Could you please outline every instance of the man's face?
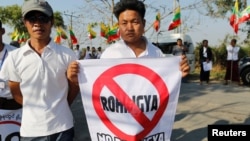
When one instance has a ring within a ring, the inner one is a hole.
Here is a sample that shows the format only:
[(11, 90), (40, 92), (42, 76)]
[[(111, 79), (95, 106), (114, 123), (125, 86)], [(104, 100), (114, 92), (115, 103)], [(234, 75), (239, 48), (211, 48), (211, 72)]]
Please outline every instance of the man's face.
[(208, 42), (206, 41), (204, 41), (203, 44), (204, 47), (207, 47), (208, 46)]
[(33, 38), (38, 39), (45, 39), (50, 38), (51, 28), (53, 24), (51, 20), (51, 18), (44, 14), (40, 12), (32, 11), (31, 10), (24, 18), (24, 23), (30, 35), (31, 39)]
[(180, 45), (182, 45), (182, 40), (177, 40), (177, 44)]
[(139, 41), (144, 33), (145, 20), (143, 20), (137, 12), (133, 10), (127, 10), (123, 12), (119, 15), (118, 24), (119, 22), (119, 31), (122, 38), (125, 42), (129, 43), (133, 43)]
[(234, 47), (236, 44), (236, 42), (232, 40), (231, 43), (232, 46)]

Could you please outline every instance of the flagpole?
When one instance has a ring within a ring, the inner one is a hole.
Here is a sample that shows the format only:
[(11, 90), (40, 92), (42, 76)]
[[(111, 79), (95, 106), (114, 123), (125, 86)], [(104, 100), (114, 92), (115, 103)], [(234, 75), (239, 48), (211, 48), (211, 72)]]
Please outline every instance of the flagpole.
[(90, 39), (91, 41), (91, 49), (92, 47), (92, 39)]

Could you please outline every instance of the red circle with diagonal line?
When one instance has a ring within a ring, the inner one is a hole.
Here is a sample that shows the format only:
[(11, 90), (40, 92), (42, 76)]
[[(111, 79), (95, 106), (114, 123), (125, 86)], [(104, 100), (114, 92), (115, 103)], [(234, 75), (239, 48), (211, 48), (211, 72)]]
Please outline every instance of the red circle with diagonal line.
[[(121, 64), (110, 68), (101, 74), (96, 80), (93, 85), (93, 91), (92, 98), (94, 107), (96, 112), (102, 121), (107, 127), (108, 129), (121, 139), (125, 139), (129, 141), (139, 140), (144, 138), (147, 134), (151, 132), (157, 124), (161, 118), (167, 106), (169, 98), (169, 93), (167, 88), (164, 82), (160, 76), (155, 72), (149, 68), (138, 64)], [(124, 74), (130, 74), (139, 75), (149, 80), (156, 89), (159, 95), (160, 100), (160, 104), (159, 108), (151, 120), (145, 115), (133, 101), (120, 87), (113, 79), (115, 77)], [(128, 111), (135, 119), (144, 129), (136, 135), (130, 135), (124, 132), (117, 127), (110, 121), (102, 108), (101, 102), (100, 98), (101, 92), (105, 85), (123, 105)], [(135, 110), (137, 114), (133, 114), (132, 109)], [(119, 91), (119, 95), (115, 93)]]

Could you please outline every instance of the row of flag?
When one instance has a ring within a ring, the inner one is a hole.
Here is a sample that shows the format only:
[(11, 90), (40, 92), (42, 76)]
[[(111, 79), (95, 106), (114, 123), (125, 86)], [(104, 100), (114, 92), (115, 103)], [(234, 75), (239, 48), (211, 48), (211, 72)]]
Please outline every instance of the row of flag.
[(29, 35), (27, 33), (23, 32), (21, 33), (16, 30), (11, 34), (11, 37), (12, 41), (16, 41), (20, 44), (23, 44), (21, 43), (26, 42), (29, 37)]
[[(28, 33), (24, 32), (21, 33), (16, 30), (13, 33), (12, 31), (11, 37), (12, 41), (16, 41), (20, 44), (24, 43), (25, 42), (29, 39), (29, 37)], [(54, 39), (55, 42), (59, 44), (61, 44), (61, 39), (68, 39), (68, 37), (66, 33), (61, 27), (57, 27), (56, 30), (56, 35)], [(69, 30), (71, 42), (73, 44), (78, 44), (77, 38), (76, 37), (74, 33), (71, 28)]]
[[(100, 36), (105, 38), (107, 43), (111, 43), (119, 39), (120, 35), (118, 28), (118, 23), (112, 26), (106, 25), (104, 23), (100, 23)], [(168, 30), (172, 30), (176, 28), (181, 25), (181, 16), (180, 9), (179, 0), (176, 0), (176, 2), (178, 2), (173, 12), (173, 19), (168, 28)], [(62, 27), (57, 27), (56, 30), (56, 35), (54, 39), (55, 42), (59, 44), (61, 44), (61, 39), (65, 39), (64, 40), (68, 39), (68, 37), (66, 33)], [(15, 30), (12, 34), (12, 40), (17, 41), (20, 43), (25, 42), (29, 38), (26, 32), (21, 34), (16, 31)], [(160, 28), (160, 22), (161, 18), (160, 13), (157, 13), (156, 18), (153, 24), (153, 26), (156, 32), (158, 32)], [(92, 40), (92, 39), (96, 38), (97, 33), (93, 30), (91, 24), (89, 24), (87, 29), (88, 33), (88, 37)], [(72, 44), (78, 44), (78, 41), (71, 27), (69, 28), (70, 40)], [(235, 5), (237, 4), (238, 6), (237, 2)], [(250, 9), (250, 8), (248, 9), (249, 11)]]
[(239, 27), (240, 24), (245, 22), (249, 20), (250, 18), (250, 6), (249, 6), (242, 11), (240, 13), (239, 9), (238, 4), (239, 6), (238, 0), (236, 0), (235, 3), (232, 14), (230, 18), (230, 24), (234, 30), (234, 31), (237, 35)]
[[(176, 0), (177, 5), (175, 7), (173, 11), (173, 15), (174, 15), (172, 20), (168, 28), (169, 31), (175, 29), (179, 26), (181, 25), (181, 14), (179, 0)], [(153, 24), (153, 26), (156, 32), (158, 32), (160, 28), (160, 22), (161, 16), (160, 18), (160, 13), (158, 12), (156, 16), (156, 18)]]
[[(101, 22), (100, 25), (100, 36), (105, 38), (107, 43), (111, 43), (119, 39), (120, 35), (118, 28), (118, 23), (114, 24), (113, 26), (105, 25), (105, 24)], [(88, 30), (89, 36), (88, 34), (89, 39), (94, 39), (96, 36), (96, 32), (93, 30), (91, 25), (88, 25)]]
[[(64, 40), (68, 39), (68, 37), (66, 33), (63, 29), (62, 27), (57, 27), (56, 30), (56, 35), (54, 39), (54, 42), (58, 44), (61, 44), (61, 39), (66, 39)], [(73, 45), (78, 44), (78, 41), (71, 27), (69, 29), (70, 38), (71, 42)]]

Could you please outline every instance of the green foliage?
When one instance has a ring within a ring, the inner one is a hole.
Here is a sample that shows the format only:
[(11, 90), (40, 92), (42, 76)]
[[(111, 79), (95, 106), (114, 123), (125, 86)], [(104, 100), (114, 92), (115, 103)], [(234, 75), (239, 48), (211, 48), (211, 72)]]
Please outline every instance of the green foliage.
[(65, 30), (66, 28), (65, 24), (64, 26), (64, 21), (61, 13), (59, 12), (54, 12), (54, 27), (60, 27), (60, 26), (64, 28)]
[[(203, 0), (203, 4), (205, 5), (207, 13), (206, 15), (207, 15), (214, 18), (227, 18), (227, 14), (233, 11), (231, 10), (233, 9), (235, 4), (235, 0), (217, 0), (213, 1), (209, 0)], [(244, 9), (245, 9), (246, 5), (246, 2), (244, 0), (240, 0), (238, 1), (239, 9), (240, 11)]]
[(214, 59), (215, 57), (214, 61), (214, 65), (215, 64), (222, 66), (225, 66), (226, 64), (227, 53), (226, 46), (227, 46), (226, 43), (222, 43), (219, 47), (214, 49)]
[(6, 24), (12, 27), (13, 27), (13, 32), (14, 30), (15, 29), (21, 33), (26, 30), (23, 24), (22, 20), (21, 7), (17, 5), (11, 5), (13, 6), (0, 7), (0, 18), (4, 24)]

